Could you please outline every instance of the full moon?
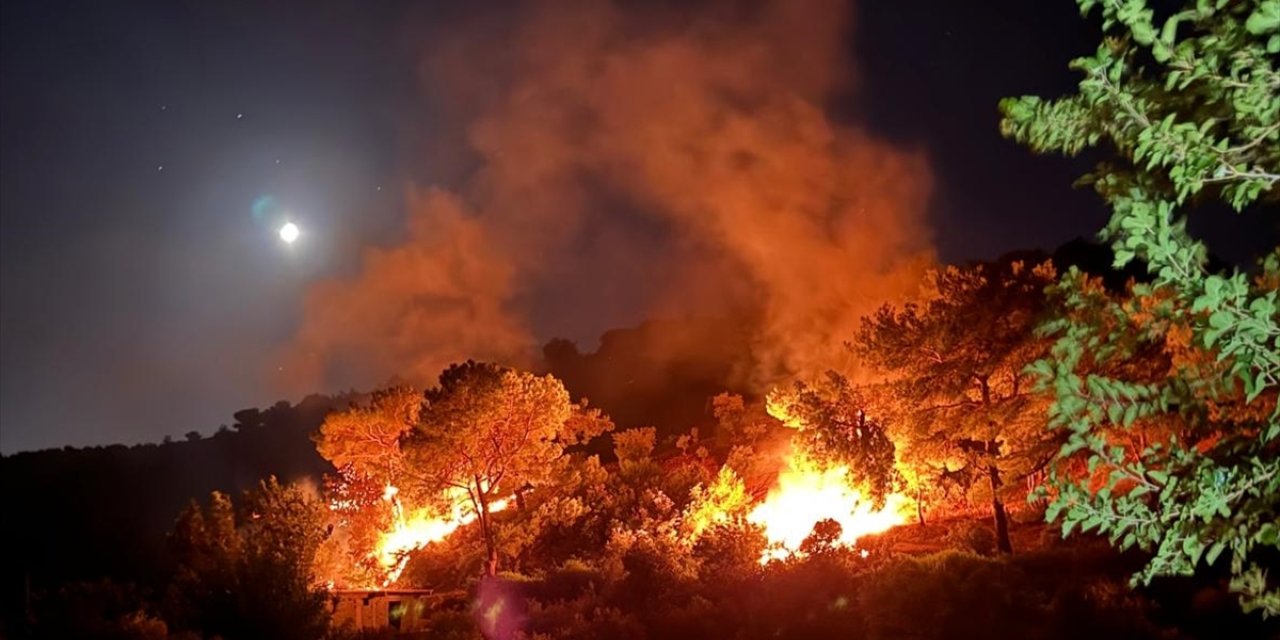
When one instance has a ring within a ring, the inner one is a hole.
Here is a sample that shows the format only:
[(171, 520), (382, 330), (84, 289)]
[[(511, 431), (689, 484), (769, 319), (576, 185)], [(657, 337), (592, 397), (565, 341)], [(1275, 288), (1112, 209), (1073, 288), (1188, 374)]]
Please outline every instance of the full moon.
[(279, 237), (286, 243), (291, 244), (298, 239), (300, 232), (299, 226), (292, 222), (286, 222), (279, 230)]

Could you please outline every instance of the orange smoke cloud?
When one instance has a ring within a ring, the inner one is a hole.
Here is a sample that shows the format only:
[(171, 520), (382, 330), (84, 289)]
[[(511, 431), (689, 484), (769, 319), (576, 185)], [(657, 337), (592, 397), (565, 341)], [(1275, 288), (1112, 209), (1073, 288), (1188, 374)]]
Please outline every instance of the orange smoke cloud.
[(509, 259), (494, 250), (482, 223), (467, 212), (455, 196), (435, 190), (412, 196), (405, 243), (386, 249), (376, 248), (365, 251), (361, 272), (352, 279), (318, 283), (306, 296), (303, 323), (292, 346), (290, 374), (305, 384), (323, 384), (339, 368), (351, 379), (381, 382), (393, 374), (415, 380), (430, 380), (449, 364), (476, 356), (515, 359), (528, 352), (532, 338), (503, 306), (512, 291), (514, 268)]
[[(648, 294), (648, 311), (665, 316), (735, 312), (753, 325), (752, 358), (758, 383), (781, 373), (805, 373), (840, 364), (841, 342), (853, 334), (859, 316), (910, 290), (933, 254), (924, 215), (930, 187), (926, 160), (828, 117), (829, 103), (850, 90), (845, 2), (778, 2), (639, 10), (598, 2), (540, 4), (526, 11), (498, 42), (456, 26), (436, 46), (428, 68), (432, 91), (452, 96), (454, 111), (467, 115), (467, 138), (480, 166), (453, 198), (436, 191), (412, 208), (409, 234), (401, 246), (369, 252), (359, 276), (318, 285), (310, 295), (294, 351), (307, 354), (313, 373), (341, 367), (375, 375), (433, 376), (444, 362), (470, 357), (507, 359), (522, 356), (534, 342), (529, 316), (541, 290), (574, 287), (573, 275), (593, 271), (592, 255), (625, 265)], [(633, 243), (624, 229), (637, 222), (662, 231), (657, 243)], [(580, 305), (564, 314), (593, 313)]]

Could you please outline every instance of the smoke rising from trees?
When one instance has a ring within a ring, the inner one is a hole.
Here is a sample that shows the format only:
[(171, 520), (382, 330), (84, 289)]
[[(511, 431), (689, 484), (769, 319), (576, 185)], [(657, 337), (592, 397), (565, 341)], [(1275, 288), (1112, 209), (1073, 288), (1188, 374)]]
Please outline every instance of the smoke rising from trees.
[(651, 316), (723, 316), (752, 326), (740, 382), (763, 385), (786, 373), (810, 373), (837, 365), (861, 315), (908, 291), (933, 256), (924, 212), (931, 187), (927, 162), (920, 154), (895, 148), (829, 113), (833, 102), (857, 89), (845, 39), (850, 19), (845, 3), (818, 0), (639, 9), (600, 2), (544, 3), (525, 9), (511, 24), (452, 27), (432, 41), (424, 73), (427, 93), (447, 96), (447, 111), (460, 117), (476, 167), (458, 188), (414, 190), (403, 240), (395, 246), (368, 250), (358, 274), (315, 285), (291, 350), (294, 376), (302, 370), (302, 388), (379, 382), (394, 374), (425, 380), (448, 363), (469, 357), (518, 363), (531, 361), (538, 342), (598, 318), (601, 323), (628, 304)]

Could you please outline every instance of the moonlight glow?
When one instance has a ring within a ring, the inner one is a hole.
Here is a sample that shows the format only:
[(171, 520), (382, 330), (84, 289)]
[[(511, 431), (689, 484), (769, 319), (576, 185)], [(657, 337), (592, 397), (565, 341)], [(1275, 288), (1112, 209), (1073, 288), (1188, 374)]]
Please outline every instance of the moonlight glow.
[(286, 222), (279, 230), (279, 235), (282, 241), (288, 244), (291, 244), (297, 240), (300, 234), (300, 229), (294, 222)]

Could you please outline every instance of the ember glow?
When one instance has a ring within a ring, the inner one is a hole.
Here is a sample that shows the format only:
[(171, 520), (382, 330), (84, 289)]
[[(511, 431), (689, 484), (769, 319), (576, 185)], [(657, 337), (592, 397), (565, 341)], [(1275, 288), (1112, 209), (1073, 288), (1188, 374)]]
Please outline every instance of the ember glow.
[(786, 468), (780, 473), (776, 487), (770, 491), (765, 501), (755, 507), (747, 517), (748, 521), (763, 527), (769, 545), (762, 554), (761, 563), (793, 557), (800, 553), (800, 546), (819, 522), (830, 519), (839, 523), (842, 529), (837, 545), (847, 547), (853, 546), (860, 537), (885, 531), (907, 521), (904, 512), (908, 498), (899, 494), (890, 494), (882, 508), (877, 509), (848, 480), (849, 469), (844, 466), (825, 468), (801, 454), (793, 454), (786, 460)]
[[(388, 484), (383, 494), (383, 499), (391, 504), (393, 518), (391, 527), (379, 536), (373, 556), (386, 573), (381, 587), (395, 582), (404, 570), (412, 552), (435, 542), (443, 540), (459, 528), (476, 520), (476, 514), (464, 492), (457, 490), (448, 494), (448, 507), (443, 515), (439, 510), (428, 508), (410, 510), (407, 514), (398, 496), (399, 488)], [(508, 505), (508, 500), (497, 500), (489, 506), (491, 512), (503, 511)]]

